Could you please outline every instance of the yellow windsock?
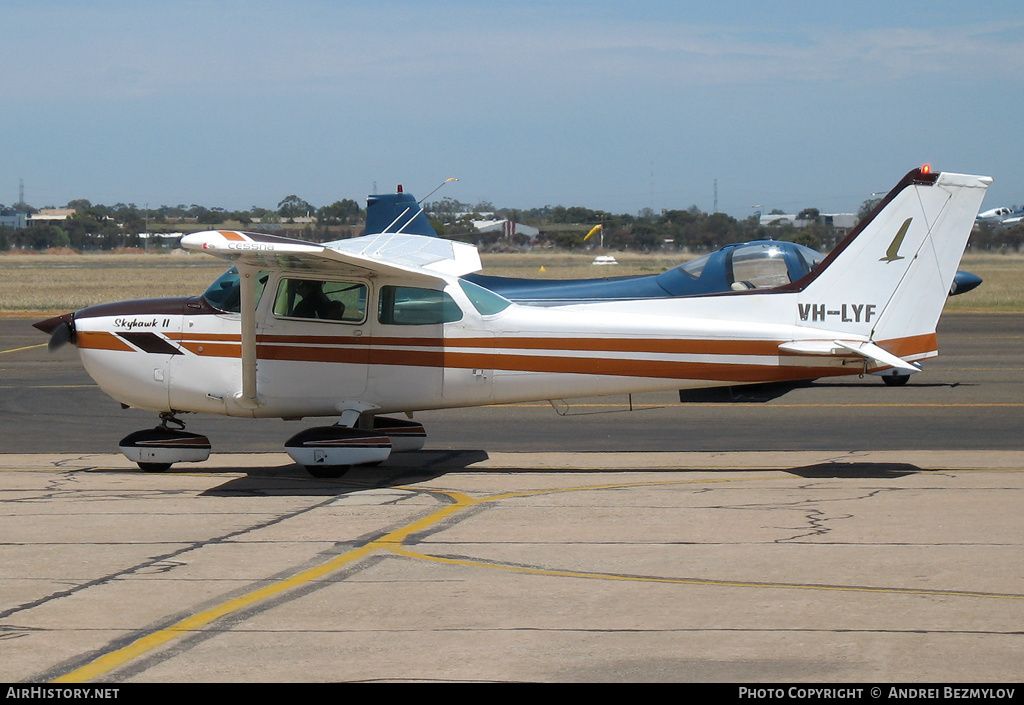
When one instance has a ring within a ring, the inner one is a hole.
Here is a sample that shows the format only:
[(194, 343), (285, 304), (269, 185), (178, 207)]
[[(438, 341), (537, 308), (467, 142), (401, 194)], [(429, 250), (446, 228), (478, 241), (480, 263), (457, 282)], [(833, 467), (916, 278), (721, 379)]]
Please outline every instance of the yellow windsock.
[(599, 231), (603, 229), (603, 224), (598, 224), (592, 228), (584, 238), (584, 242), (585, 241), (594, 234)]

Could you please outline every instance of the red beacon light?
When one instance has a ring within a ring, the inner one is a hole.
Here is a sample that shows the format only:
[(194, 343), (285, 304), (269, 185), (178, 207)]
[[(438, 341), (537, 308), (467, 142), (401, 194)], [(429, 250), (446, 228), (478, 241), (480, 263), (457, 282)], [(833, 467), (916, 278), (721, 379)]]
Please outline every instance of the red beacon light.
[(931, 166), (926, 164), (921, 167), (921, 173), (925, 175), (929, 174), (931, 171)]

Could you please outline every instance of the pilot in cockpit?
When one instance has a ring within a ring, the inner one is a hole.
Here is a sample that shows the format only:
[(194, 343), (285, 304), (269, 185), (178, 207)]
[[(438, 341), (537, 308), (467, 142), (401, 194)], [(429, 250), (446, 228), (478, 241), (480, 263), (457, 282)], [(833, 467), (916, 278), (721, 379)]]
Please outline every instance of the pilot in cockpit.
[(333, 320), (341, 320), (345, 308), (341, 302), (331, 300), (323, 291), (322, 287), (323, 283), (319, 281), (309, 280), (301, 280), (298, 286), (297, 292), (302, 298), (292, 311), (292, 316), (303, 318), (315, 318)]

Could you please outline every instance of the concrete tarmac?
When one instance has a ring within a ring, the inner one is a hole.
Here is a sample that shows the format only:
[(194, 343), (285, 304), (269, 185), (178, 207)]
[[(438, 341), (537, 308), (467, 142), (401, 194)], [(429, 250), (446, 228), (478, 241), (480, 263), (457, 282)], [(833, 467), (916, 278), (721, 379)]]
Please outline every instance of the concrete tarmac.
[(749, 453), (469, 454), (423, 453), (332, 481), (313, 480), (281, 454), (219, 455), (195, 471), (145, 475), (112, 454), (2, 456), (0, 680), (41, 682), (598, 681), (772, 683), (1019, 682), (1024, 630), (1022, 575), (1024, 453)]
[[(1023, 317), (957, 317), (939, 338), (945, 354), (907, 387), (890, 389), (871, 379), (810, 388), (763, 404), (681, 406), (666, 398), (633, 400), (642, 410), (628, 414), (590, 399), (564, 417), (540, 406), (490, 408), (473, 412), (431, 412), (429, 450), (395, 457), (381, 468), (358, 469), (338, 480), (314, 480), (281, 453), (216, 453), (208, 462), (148, 475), (111, 450), (120, 436), (154, 422), (116, 407), (82, 376), (72, 351), (42, 358), (31, 334), (17, 341), (0, 319), (0, 676), (6, 682), (617, 681), (820, 683), (1019, 682), (1024, 641), (1024, 564)], [(269, 450), (303, 426), (260, 421), (259, 431), (212, 424), (232, 444)], [(202, 422), (189, 428), (219, 437)]]

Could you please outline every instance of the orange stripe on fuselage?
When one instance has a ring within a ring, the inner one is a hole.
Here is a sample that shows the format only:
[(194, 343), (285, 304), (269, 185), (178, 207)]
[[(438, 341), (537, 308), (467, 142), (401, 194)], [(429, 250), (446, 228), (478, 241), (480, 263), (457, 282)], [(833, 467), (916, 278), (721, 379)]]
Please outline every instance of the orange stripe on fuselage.
[(198, 356), (216, 357), (241, 358), (241, 346), (240, 342), (230, 343), (217, 343), (205, 342), (201, 343), (189, 342), (182, 342), (179, 346)]
[(129, 352), (135, 352), (137, 351), (114, 334), (106, 331), (78, 331), (76, 334), (76, 345), (81, 349), (86, 349), (107, 350)]
[[(779, 354), (778, 341), (708, 340), (607, 338), (502, 337), (472, 338), (419, 337), (413, 338), (373, 336), (356, 337), (342, 336), (278, 335), (257, 335), (257, 343), (290, 345), (383, 347), (454, 348), (475, 348), (499, 351), (510, 350), (529, 350), (565, 352), (594, 352), (672, 354), (749, 355), (774, 356)], [(193, 342), (237, 342), (239, 335), (211, 334), (170, 334), (168, 339)]]
[(897, 339), (886, 341), (879, 343), (879, 347), (891, 353), (900, 357), (905, 357), (930, 352), (938, 352), (937, 334), (928, 334)]
[[(847, 367), (761, 364), (739, 360), (725, 362), (598, 357), (597, 353), (672, 355), (691, 354), (742, 357), (782, 357), (789, 359), (814, 356), (781, 355), (776, 341), (510, 337), (506, 338), (364, 337), (303, 335), (295, 336), (266, 334), (257, 337), (257, 359), (282, 361), (464, 369), (491, 369), (524, 372), (716, 380), (750, 382), (830, 376), (859, 373), (860, 365)], [(228, 334), (183, 334), (167, 336), (180, 342), (182, 348), (201, 356), (238, 358), (241, 354), (240, 336)], [(882, 342), (881, 347), (902, 357), (932, 353), (936, 350), (937, 336), (931, 334)], [(576, 353), (592, 353), (587, 355), (522, 354), (530, 351)]]
[(215, 341), (232, 342), (238, 343), (240, 340), (240, 334), (186, 334), (170, 332), (165, 335), (170, 340), (181, 341), (185, 340), (199, 342)]

